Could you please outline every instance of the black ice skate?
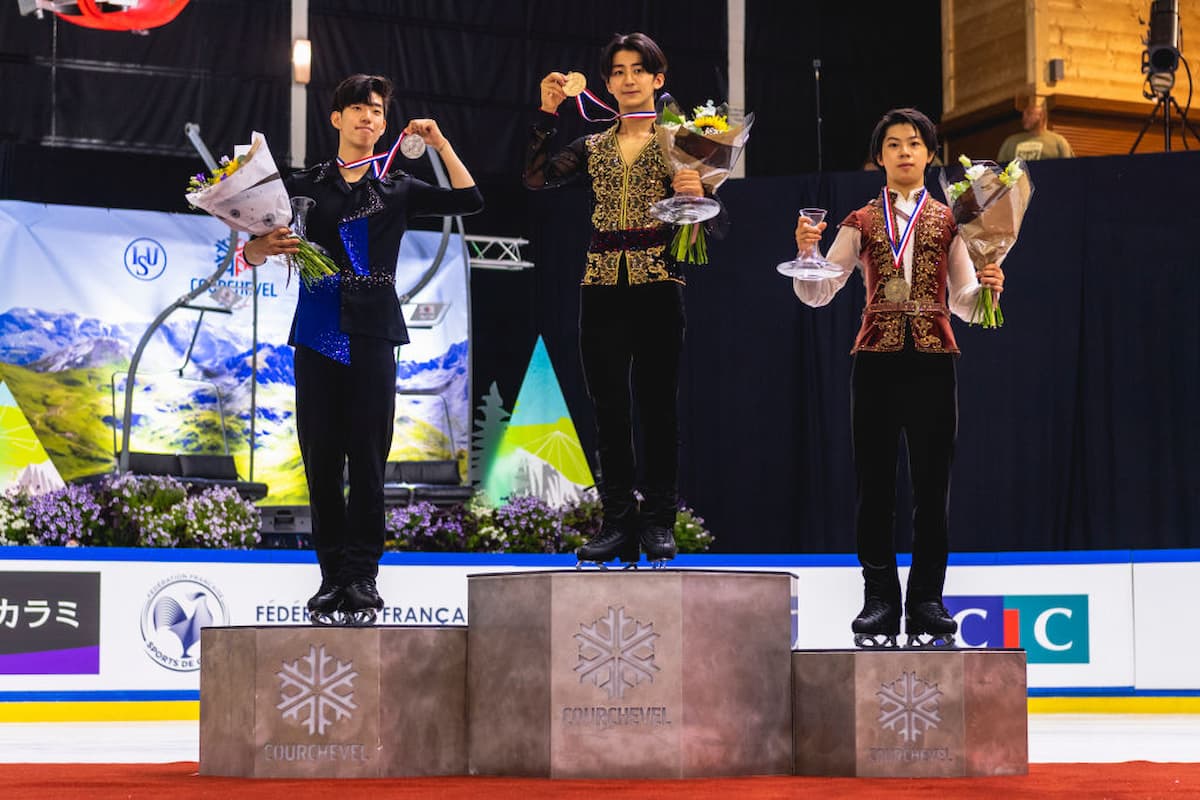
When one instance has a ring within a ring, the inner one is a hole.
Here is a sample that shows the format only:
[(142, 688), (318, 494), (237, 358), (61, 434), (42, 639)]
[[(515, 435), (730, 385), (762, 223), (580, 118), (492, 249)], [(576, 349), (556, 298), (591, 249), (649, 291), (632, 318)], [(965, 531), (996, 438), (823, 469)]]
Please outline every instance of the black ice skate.
[(320, 626), (340, 624), (340, 610), (342, 599), (342, 588), (331, 581), (323, 580), (319, 589), (307, 602), (307, 608), (311, 624)]
[(867, 649), (872, 648), (895, 648), (897, 644), (896, 638), (900, 632), (900, 612), (899, 605), (874, 596), (868, 596), (860, 613), (852, 622), (851, 628), (854, 635), (854, 643), (856, 647)]
[(629, 534), (624, 527), (606, 523), (596, 535), (575, 551), (578, 559), (576, 568), (580, 569), (589, 563), (603, 569), (608, 569), (607, 562), (617, 559), (626, 564), (625, 568), (635, 568), (640, 558), (638, 538)]
[(677, 555), (677, 548), (672, 529), (665, 526), (650, 524), (643, 528), (640, 535), (641, 548), (645, 553), (652, 568), (662, 568)]
[(907, 637), (906, 647), (923, 648), (955, 648), (955, 634), (958, 629), (958, 624), (949, 614), (941, 601), (934, 600), (914, 603), (906, 605), (905, 622), (905, 630)]
[(378, 612), (383, 609), (384, 603), (378, 592), (374, 578), (359, 578), (350, 582), (342, 591), (341, 614), (341, 624), (354, 627), (369, 626), (375, 624)]

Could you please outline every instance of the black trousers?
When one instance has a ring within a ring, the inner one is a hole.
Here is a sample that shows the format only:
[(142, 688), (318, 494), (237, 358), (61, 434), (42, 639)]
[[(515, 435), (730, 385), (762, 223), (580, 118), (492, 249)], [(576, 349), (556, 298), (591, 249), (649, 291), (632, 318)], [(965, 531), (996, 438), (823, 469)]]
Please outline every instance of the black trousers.
[[(344, 584), (359, 577), (376, 577), (385, 539), (383, 482), (386, 459), (391, 446), (394, 422), (396, 361), (394, 342), (371, 337), (351, 336), (351, 364), (344, 365), (303, 346), (295, 347), (296, 425), (309, 491), (315, 549), (324, 580)], [(344, 475), (348, 463), (349, 495), (344, 490)]]
[(908, 603), (941, 599), (948, 554), (948, 510), (950, 475), (957, 434), (957, 406), (955, 357), (950, 354), (931, 354), (914, 351), (910, 340), (903, 351), (892, 353), (860, 352), (855, 356), (852, 375), (852, 432), (857, 484), (856, 532), (858, 553), (868, 594), (899, 603), (900, 591), (893, 538), (899, 436), (904, 435), (907, 445), (913, 497), (913, 555), (906, 596)]
[[(600, 468), (599, 488), (607, 520), (616, 522), (629, 521), (635, 509), (634, 489), (639, 487), (643, 496), (642, 518), (650, 524), (673, 527), (676, 513), (679, 445), (677, 401), (680, 362), (686, 326), (682, 285), (668, 281), (649, 284), (581, 287), (580, 352), (587, 388), (594, 407)], [(642, 441), (642, 483), (637, 482), (638, 463), (633, 428), (633, 402), (636, 406)]]

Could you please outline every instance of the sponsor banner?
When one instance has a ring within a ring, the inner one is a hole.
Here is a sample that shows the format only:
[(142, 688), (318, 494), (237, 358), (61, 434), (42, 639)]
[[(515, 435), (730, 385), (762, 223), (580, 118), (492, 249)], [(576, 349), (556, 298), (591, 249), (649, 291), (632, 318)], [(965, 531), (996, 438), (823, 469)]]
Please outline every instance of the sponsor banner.
[[(1134, 564), (1126, 563), (1079, 563), (952, 565), (947, 577), (946, 604), (961, 624), (960, 641), (967, 646), (1018, 646), (1027, 650), (1030, 688), (1129, 690), (1145, 688), (1200, 689), (1200, 673), (1189, 669), (1200, 653), (1168, 629), (1180, 596), (1200, 578), (1200, 563)], [(0, 674), (0, 692), (43, 691), (130, 691), (197, 690), (201, 658), (199, 630), (206, 625), (308, 625), (305, 603), (320, 581), (310, 553), (202, 553), (189, 562), (187, 552), (171, 552), (171, 560), (85, 560), (86, 557), (31, 559), (32, 548), (12, 548), (27, 554), (0, 562), (5, 573), (62, 573), (70, 585), (99, 580), (100, 610), (99, 670), (91, 674)], [(441, 554), (385, 555), (378, 584), (386, 605), (379, 622), (394, 625), (466, 625), (467, 575), (535, 569), (561, 569), (572, 563), (569, 557), (517, 557)], [(862, 604), (859, 570), (848, 557), (680, 557), (679, 566), (789, 572), (794, 575), (793, 646), (799, 649), (839, 649), (852, 647), (849, 623)], [(23, 595), (20, 601), (61, 599), (48, 591), (43, 596)], [(124, 558), (95, 551), (97, 559)], [(1137, 598), (1134, 593), (1134, 566), (1138, 568)], [(0, 583), (1, 596), (12, 581)], [(8, 631), (0, 621), (0, 638)], [(1135, 638), (1135, 605), (1139, 632)]]
[(1137, 685), (1139, 689), (1155, 690), (1200, 689), (1200, 640), (1189, 623), (1194, 612), (1196, 587), (1200, 585), (1200, 561), (1173, 563), (1137, 563), (1133, 564), (1135, 640), (1133, 649), (1136, 661)]
[[(111, 469), (130, 359), (149, 324), (167, 306), (202, 283), (228, 256), (231, 231), (208, 215), (60, 206), (0, 200), (0, 280), (5, 288), (0, 307), (0, 420), (14, 445), (0, 455), (0, 489), (18, 485), (36, 493)], [(308, 499), (295, 432), (293, 352), (287, 341), (299, 285), (278, 258), (253, 271), (242, 257), (245, 236), (234, 242), (235, 254), (209, 294), (171, 315), (145, 345), (137, 373), (130, 437), (132, 450), (165, 453), (233, 453), (242, 478), (268, 484), (268, 504), (301, 504)], [(395, 428), (389, 460), (466, 460), (471, 428), (466, 267), (461, 238), (451, 236), (437, 272), (427, 274), (444, 241), (440, 232), (408, 231), (397, 259), (396, 282), (411, 339), (399, 352)], [(252, 406), (254, 410), (255, 473), (249, 475)], [(199, 307), (232, 313), (196, 313)], [(250, 393), (252, 373), (257, 375), (257, 391)]]
[(100, 643), (100, 572), (84, 572), (0, 571), (0, 675), (94, 675), (99, 673)]
[(950, 567), (944, 594), (947, 608), (960, 621), (960, 638), (965, 646), (1014, 646), (1026, 649), (1029, 687), (1134, 687), (1135, 679), (1133, 656), (1133, 592), (1131, 563), (1008, 564)]

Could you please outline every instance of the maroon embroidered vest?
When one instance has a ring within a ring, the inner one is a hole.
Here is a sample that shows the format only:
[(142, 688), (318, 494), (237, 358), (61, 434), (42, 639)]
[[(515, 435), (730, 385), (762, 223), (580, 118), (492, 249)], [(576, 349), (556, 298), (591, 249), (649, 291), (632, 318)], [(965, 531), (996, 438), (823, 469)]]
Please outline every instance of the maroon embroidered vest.
[(897, 277), (903, 280), (903, 268), (897, 268), (888, 241), (881, 200), (877, 198), (848, 216), (842, 224), (859, 229), (861, 236), (860, 260), (864, 266), (867, 302), (859, 331), (852, 351), (894, 352), (904, 349), (906, 330), (911, 332), (916, 351), (935, 353), (959, 353), (950, 323), (946, 302), (949, 246), (957, 231), (949, 208), (930, 198), (918, 218), (909, 247), (913, 248), (911, 289), (907, 301), (891, 303), (883, 292), (887, 281)]

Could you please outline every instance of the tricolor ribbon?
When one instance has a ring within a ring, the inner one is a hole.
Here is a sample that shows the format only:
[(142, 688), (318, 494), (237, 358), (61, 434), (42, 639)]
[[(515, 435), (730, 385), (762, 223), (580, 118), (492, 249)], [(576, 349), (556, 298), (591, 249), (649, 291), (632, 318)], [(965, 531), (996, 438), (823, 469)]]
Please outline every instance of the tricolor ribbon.
[[(345, 169), (354, 169), (365, 164), (371, 164), (374, 177), (379, 177), (388, 173), (391, 164), (402, 140), (409, 134), (406, 132), (402, 132), (390, 149), (385, 153), (377, 154), (365, 157), (349, 162), (344, 161), (339, 155), (336, 160), (339, 167)], [(382, 160), (382, 167), (379, 165)]]
[[(575, 99), (580, 115), (589, 122), (606, 122), (621, 119), (653, 119), (657, 118), (657, 112), (652, 110), (620, 113), (595, 96), (590, 90), (584, 89)], [(586, 112), (583, 100), (585, 97), (597, 106), (607, 111), (611, 116), (596, 118), (590, 117)]]
[(887, 186), (882, 189), (882, 202), (884, 219), (889, 245), (892, 251), (896, 269), (903, 274), (903, 255), (912, 237), (917, 219), (929, 198), (927, 190), (922, 189), (917, 199), (915, 207), (904, 228), (901, 232), (899, 242), (896, 237), (896, 225), (893, 206)]

